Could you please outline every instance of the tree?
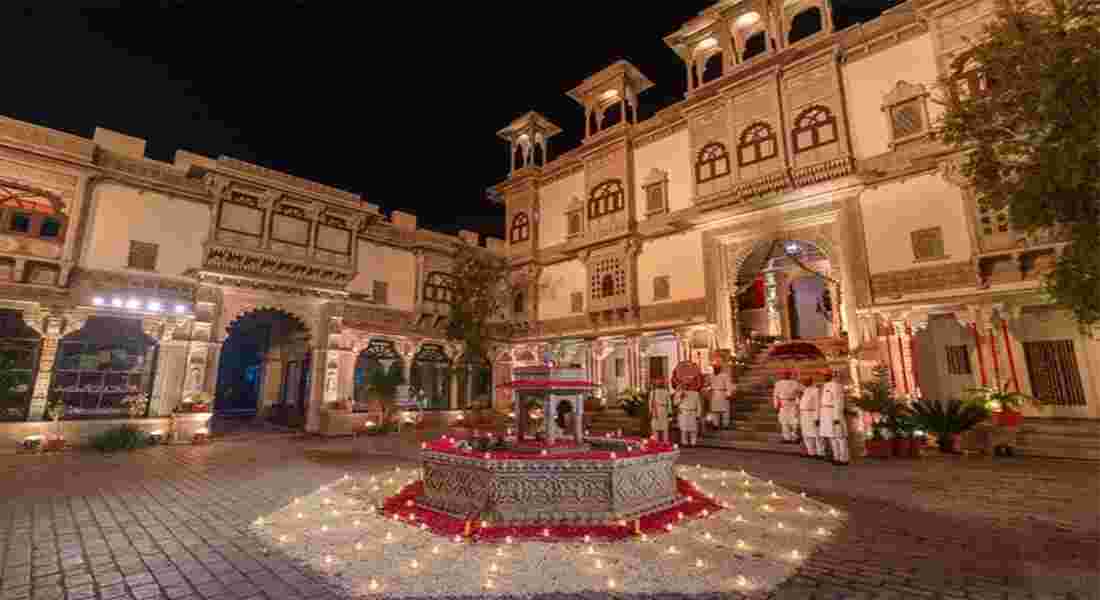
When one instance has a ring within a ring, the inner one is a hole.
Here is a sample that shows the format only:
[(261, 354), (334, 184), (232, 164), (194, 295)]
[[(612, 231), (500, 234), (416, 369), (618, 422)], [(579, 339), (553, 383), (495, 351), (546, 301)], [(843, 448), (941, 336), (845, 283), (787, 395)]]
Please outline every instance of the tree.
[(1005, 0), (995, 21), (985, 27), (983, 40), (953, 61), (950, 76), (940, 82), (945, 108), (941, 129), (945, 142), (969, 151), (961, 170), (978, 194), (979, 202), (997, 209), (1008, 207), (1010, 221), (1017, 230), (1030, 234), (1056, 227), (1070, 242), (1044, 280), (1046, 293), (1057, 303), (1067, 307), (1084, 330), (1100, 324), (1100, 0), (1047, 0), (1046, 10), (1038, 11), (1019, 0)]
[(491, 326), (493, 322), (503, 319), (508, 302), (511, 297), (510, 270), (507, 260), (474, 246), (462, 243), (456, 244), (451, 279), (452, 291), (446, 338), (464, 343), (467, 360), (475, 362), (488, 359), (488, 345), (491, 340)]

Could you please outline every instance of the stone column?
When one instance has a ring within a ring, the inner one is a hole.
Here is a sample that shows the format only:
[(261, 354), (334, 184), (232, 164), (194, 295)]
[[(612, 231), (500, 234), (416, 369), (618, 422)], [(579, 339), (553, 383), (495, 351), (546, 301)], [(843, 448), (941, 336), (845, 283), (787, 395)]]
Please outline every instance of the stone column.
[(155, 380), (149, 410), (149, 416), (161, 416), (169, 414), (179, 403), (182, 398), (187, 371), (188, 350), (189, 342), (168, 339), (161, 341), (158, 352)]
[(215, 342), (200, 343), (205, 349), (206, 359), (204, 377), (204, 389), (213, 396), (217, 393), (220, 358), (224, 340)]
[(48, 315), (37, 327), (42, 335), (39, 357), (39, 361), (27, 418), (30, 422), (44, 419), (49, 393), (49, 388), (52, 378), (54, 365), (59, 347), (59, 342), (63, 335), (65, 323), (61, 317), (56, 315)]
[(301, 400), (306, 403), (306, 432), (317, 433), (320, 429), (320, 414), (325, 395), (327, 375), (328, 353), (324, 346), (318, 346), (312, 349), (311, 362), (310, 384), (307, 397)]

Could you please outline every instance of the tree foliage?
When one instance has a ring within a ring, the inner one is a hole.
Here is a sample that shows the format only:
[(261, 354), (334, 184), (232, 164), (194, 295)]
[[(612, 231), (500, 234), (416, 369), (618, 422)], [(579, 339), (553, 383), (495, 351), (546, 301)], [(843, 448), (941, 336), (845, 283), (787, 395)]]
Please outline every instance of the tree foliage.
[(491, 339), (491, 326), (493, 322), (502, 320), (511, 294), (510, 271), (506, 260), (477, 247), (466, 244), (456, 244), (451, 282), (453, 287), (452, 302), (450, 307), (447, 334), (448, 339), (464, 342), (467, 361), (475, 362), (488, 359), (488, 345)]
[[(1001, 7), (997, 19), (986, 26), (982, 40), (952, 62), (950, 76), (940, 82), (945, 108), (942, 133), (946, 142), (969, 150), (961, 172), (972, 184), (981, 203), (999, 209), (1007, 206), (1012, 224), (1018, 230), (1029, 234), (1055, 227), (1068, 236), (1070, 244), (1046, 278), (1046, 290), (1054, 301), (1069, 308), (1080, 325), (1086, 328), (1100, 324), (1100, 0), (1046, 0), (1028, 3), (1008, 0)], [(989, 93), (959, 92), (966, 74), (980, 74)]]

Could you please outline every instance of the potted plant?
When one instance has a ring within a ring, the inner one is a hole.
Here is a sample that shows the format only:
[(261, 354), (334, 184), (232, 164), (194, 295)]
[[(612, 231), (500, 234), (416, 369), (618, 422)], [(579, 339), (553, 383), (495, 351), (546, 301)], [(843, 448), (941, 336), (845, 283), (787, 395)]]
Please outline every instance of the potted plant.
[(888, 458), (892, 455), (891, 448), (891, 442), (886, 436), (886, 427), (882, 424), (877, 422), (872, 425), (870, 433), (870, 438), (865, 442), (867, 456), (873, 458)]
[(985, 386), (968, 389), (971, 401), (983, 405), (991, 413), (995, 424), (1006, 427), (1018, 427), (1022, 419), (1022, 414), (1019, 410), (1026, 402), (1035, 405), (1041, 405), (1040, 401), (1030, 396), (1017, 392), (1008, 392), (1006, 383), (992, 386)]
[(639, 411), (646, 403), (645, 394), (640, 388), (634, 387), (626, 387), (619, 395), (619, 399), (625, 412), (629, 416), (634, 417), (638, 416)]
[(983, 421), (989, 416), (989, 411), (983, 404), (953, 399), (945, 403), (932, 399), (922, 398), (913, 404), (912, 409), (914, 423), (922, 430), (933, 433), (936, 437), (940, 451), (946, 453), (960, 453), (959, 436)]
[(188, 413), (194, 412), (198, 413), (205, 412), (210, 412), (213, 399), (211, 393), (199, 391), (201, 392), (193, 392), (184, 396), (176, 410), (177, 412)]
[(48, 451), (55, 450), (60, 450), (64, 448), (65, 442), (61, 427), (60, 422), (66, 410), (66, 406), (60, 397), (55, 397), (47, 404), (46, 414), (47, 418), (53, 421), (55, 432), (51, 435), (47, 435), (45, 442), (44, 450)]

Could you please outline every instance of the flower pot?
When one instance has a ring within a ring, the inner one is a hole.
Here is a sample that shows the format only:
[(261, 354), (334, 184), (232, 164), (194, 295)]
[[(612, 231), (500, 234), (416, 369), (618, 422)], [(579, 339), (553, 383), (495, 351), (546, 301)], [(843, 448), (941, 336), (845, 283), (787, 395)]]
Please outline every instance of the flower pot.
[(57, 451), (65, 449), (65, 442), (64, 438), (50, 438), (46, 440), (44, 448), (45, 451)]
[(206, 404), (200, 404), (196, 403), (191, 405), (191, 412), (198, 413), (209, 412), (209, 406)]
[(1022, 413), (1008, 409), (1007, 409), (993, 413), (993, 420), (996, 425), (1004, 427), (1018, 427), (1022, 420)]
[(894, 457), (906, 458), (911, 455), (912, 441), (910, 438), (902, 438), (898, 437), (891, 440), (892, 444), (891, 443), (892, 452)]
[(875, 458), (890, 458), (892, 451), (892, 447), (891, 440), (877, 439), (868, 439), (865, 444), (868, 457)]

